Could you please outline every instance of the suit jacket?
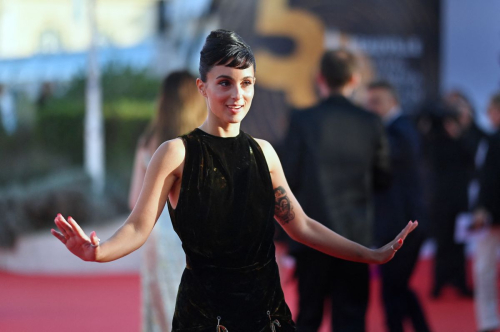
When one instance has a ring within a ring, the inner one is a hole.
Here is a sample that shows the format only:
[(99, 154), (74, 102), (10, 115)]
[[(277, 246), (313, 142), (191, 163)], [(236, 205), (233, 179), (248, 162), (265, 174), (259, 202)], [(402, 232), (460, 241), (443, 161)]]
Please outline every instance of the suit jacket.
[[(334, 95), (312, 108), (292, 113), (289, 131), (281, 150), (283, 165), (290, 187), (307, 215), (340, 234), (352, 240), (365, 245), (372, 245), (373, 201), (373, 190), (388, 186), (390, 179), (390, 165), (388, 144), (383, 126), (378, 117), (356, 106), (343, 96)], [(305, 247), (296, 244), (291, 247), (292, 251)]]
[(425, 223), (425, 207), (423, 196), (422, 175), (419, 168), (421, 156), (420, 145), (420, 136), (413, 124), (407, 116), (401, 115), (386, 125), (386, 130), (390, 148), (390, 155), (393, 174), (391, 187), (386, 190), (380, 192), (375, 195), (375, 234), (377, 245), (382, 245), (393, 239), (410, 220), (419, 220), (421, 230)]
[(500, 223), (500, 130), (494, 135), (493, 135), (489, 141), (489, 147), (485, 162), (483, 166), (481, 180), (481, 188), (478, 205), (487, 209), (492, 215), (494, 224), (499, 225)]
[(432, 202), (432, 211), (434, 228), (437, 234), (441, 232), (448, 232), (448, 228), (442, 227), (442, 223), (455, 223), (455, 218), (457, 214), (468, 210), (468, 186), (474, 175), (475, 166), (474, 161), (478, 140), (468, 131), (458, 139), (450, 138), (443, 128), (440, 128), (426, 144), (428, 149), (430, 165), (432, 170), (432, 187), (430, 193), (430, 198)]

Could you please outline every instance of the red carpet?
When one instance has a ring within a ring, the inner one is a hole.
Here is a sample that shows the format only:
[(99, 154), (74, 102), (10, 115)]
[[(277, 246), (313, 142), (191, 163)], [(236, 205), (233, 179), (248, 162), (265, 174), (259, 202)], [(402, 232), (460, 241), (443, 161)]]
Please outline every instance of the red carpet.
[[(441, 296), (438, 300), (434, 300), (429, 297), (431, 286), (431, 274), (433, 263), (431, 260), (421, 260), (418, 264), (412, 279), (412, 283), (421, 301), (433, 332), (471, 332), (476, 331), (473, 308), (473, 301), (470, 299), (465, 299), (458, 296), (453, 289), (444, 289)], [(384, 315), (380, 300), (380, 281), (377, 275), (376, 267), (372, 267), (373, 276), (371, 284), (371, 289), (370, 300), (367, 323), (367, 332), (385, 332)], [(298, 298), (296, 292), (296, 280), (284, 276), (284, 288), (287, 301), (294, 315), (297, 311), (297, 302)], [(319, 332), (329, 332), (330, 322), (329, 317), (325, 317)], [(405, 331), (414, 331), (409, 326)], [(328, 308), (324, 311), (328, 312)]]
[[(0, 273), (0, 331), (5, 332), (87, 332), (91, 331), (122, 332), (140, 332), (140, 288), (138, 275), (130, 275), (102, 277), (61, 277), (27, 276)], [(425, 260), (419, 263), (413, 281), (415, 287), (421, 298), (434, 332), (470, 332), (475, 330), (472, 300), (461, 299), (451, 290), (444, 290), (441, 300), (429, 300), (431, 261)], [(373, 277), (371, 300), (368, 318), (368, 332), (384, 332), (383, 317), (379, 300), (378, 278)], [(283, 275), (286, 298), (293, 312), (296, 311), (295, 281)], [(328, 331), (328, 319), (325, 319), (321, 332)]]
[(0, 273), (0, 332), (87, 332), (91, 331), (122, 332), (135, 332), (140, 331), (140, 292), (139, 275), (104, 277), (61, 277), (25, 276)]

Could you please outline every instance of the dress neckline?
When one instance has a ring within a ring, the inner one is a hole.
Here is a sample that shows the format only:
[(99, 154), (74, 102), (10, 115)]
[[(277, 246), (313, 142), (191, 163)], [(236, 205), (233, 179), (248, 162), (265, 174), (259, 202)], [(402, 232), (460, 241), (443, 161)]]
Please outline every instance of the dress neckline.
[(195, 131), (199, 132), (199, 133), (208, 137), (210, 137), (216, 139), (228, 140), (235, 139), (239, 138), (241, 136), (242, 132), (241, 129), (238, 134), (239, 135), (227, 137), (223, 137), (210, 134), (204, 131), (199, 128), (196, 128)]

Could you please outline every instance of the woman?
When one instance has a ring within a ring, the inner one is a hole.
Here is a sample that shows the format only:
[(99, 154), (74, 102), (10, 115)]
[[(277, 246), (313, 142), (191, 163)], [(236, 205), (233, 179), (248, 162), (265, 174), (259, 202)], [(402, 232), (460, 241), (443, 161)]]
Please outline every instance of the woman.
[(182, 241), (187, 263), (179, 288), (173, 323), (173, 331), (212, 331), (216, 325), (218, 331), (294, 331), (295, 327), (281, 289), (272, 238), (274, 233), (273, 216), (293, 239), (330, 255), (353, 261), (369, 263), (381, 263), (389, 261), (401, 247), (406, 236), (418, 225), (411, 221), (394, 240), (380, 249), (372, 250), (346, 239), (307, 217), (290, 191), (276, 153), (270, 144), (262, 140), (256, 140), (240, 130), (240, 124), (250, 108), (254, 92), (255, 76), (255, 59), (249, 47), (234, 31), (216, 30), (208, 36), (200, 57), (200, 77), (196, 81), (198, 89), (206, 101), (208, 114), (204, 123), (189, 134), (162, 144), (155, 153), (148, 168), (141, 193), (134, 209), (122, 227), (108, 240), (101, 244), (94, 231), (88, 237), (70, 216), (67, 221), (59, 214), (54, 221), (61, 232), (51, 231), (68, 249), (83, 260), (105, 262), (120, 258), (139, 248), (147, 238), (167, 200), (174, 228)]
[(202, 123), (205, 118), (205, 109), (204, 102), (193, 83), (194, 78), (188, 71), (176, 71), (171, 73), (162, 81), (159, 98), (157, 111), (153, 119), (139, 140), (136, 151), (129, 198), (129, 205), (132, 210), (135, 205), (141, 190), (143, 181), (147, 167), (156, 149), (164, 142), (171, 139), (188, 132)]
[[(143, 249), (143, 259), (141, 263), (141, 271), (142, 319), (143, 331), (167, 331), (171, 329), (171, 321), (175, 307), (175, 301), (181, 276), (185, 266), (185, 255), (182, 250), (181, 243), (173, 228), (167, 211), (163, 212), (159, 218)], [(188, 71), (176, 71), (169, 74), (162, 82), (160, 92), (157, 113), (144, 133), (140, 138), (137, 146), (129, 197), (129, 204), (131, 211), (134, 207), (140, 194), (147, 167), (154, 153), (161, 143), (185, 133), (200, 125), (205, 118), (206, 110), (204, 100), (193, 83), (195, 79)]]

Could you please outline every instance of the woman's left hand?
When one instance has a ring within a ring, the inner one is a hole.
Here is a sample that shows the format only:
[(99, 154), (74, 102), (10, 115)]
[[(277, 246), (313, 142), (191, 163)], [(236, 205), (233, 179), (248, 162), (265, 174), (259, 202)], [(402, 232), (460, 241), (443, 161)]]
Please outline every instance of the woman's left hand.
[(72, 217), (68, 217), (66, 221), (61, 214), (58, 214), (54, 221), (59, 231), (52, 229), (51, 233), (63, 243), (67, 248), (71, 252), (78, 257), (85, 261), (96, 261), (97, 254), (100, 251), (99, 240), (95, 232), (91, 233), (90, 237), (86, 235), (81, 228)]
[(410, 221), (406, 227), (398, 234), (395, 239), (384, 246), (380, 248), (375, 250), (375, 261), (379, 264), (385, 263), (389, 261), (394, 257), (398, 250), (400, 250), (403, 245), (404, 241), (409, 233), (411, 233), (418, 225), (418, 221)]

